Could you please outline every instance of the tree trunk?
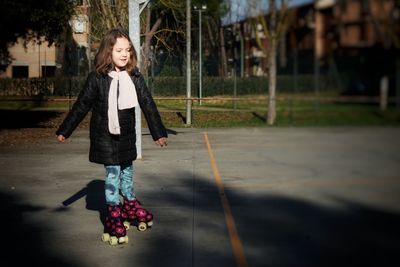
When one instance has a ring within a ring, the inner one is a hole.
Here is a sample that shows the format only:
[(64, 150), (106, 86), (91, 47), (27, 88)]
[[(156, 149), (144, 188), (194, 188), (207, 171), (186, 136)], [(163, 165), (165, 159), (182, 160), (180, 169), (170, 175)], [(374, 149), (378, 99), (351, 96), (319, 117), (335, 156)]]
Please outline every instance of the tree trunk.
[(107, 18), (106, 23), (108, 29), (114, 28), (116, 26), (117, 22), (115, 18), (112, 13), (111, 8), (109, 4), (103, 1), (101, 1), (100, 4), (101, 11), (103, 15)]
[(271, 126), (274, 125), (276, 117), (276, 85), (277, 63), (277, 58), (276, 60), (277, 52), (277, 45), (279, 36), (277, 32), (277, 19), (276, 2), (273, 0), (269, 0), (270, 16), (270, 21), (269, 19), (270, 25), (269, 34), (268, 34), (270, 41), (269, 40), (268, 55), (269, 67), (268, 71), (269, 75), (268, 74), (269, 86), (268, 110), (267, 119), (267, 124)]
[(206, 20), (206, 24), (208, 32), (208, 35), (209, 41), (211, 45), (212, 48), (213, 46), (213, 49), (216, 45), (215, 37), (213, 36), (215, 36), (213, 32), (211, 27), (210, 22), (209, 20)]
[(245, 27), (243, 32), (244, 46), (244, 69), (245, 77), (249, 77), (251, 75), (250, 64), (250, 53), (251, 55), (250, 46), (250, 33), (248, 29), (247, 28), (249, 27)]
[(269, 82), (269, 90), (268, 105), (267, 124), (271, 126), (274, 125), (276, 118), (276, 83), (277, 65), (277, 61), (276, 57), (277, 51), (277, 47), (276, 40), (272, 39), (270, 43), (269, 60), (269, 68), (268, 72)]
[(286, 68), (287, 63), (286, 46), (286, 34), (284, 33), (282, 33), (281, 38), (279, 45), (279, 59), (280, 67), (282, 68)]
[(395, 73), (396, 73), (395, 77), (396, 93), (396, 107), (399, 111), (400, 109), (400, 54), (398, 50), (396, 53), (397, 54), (396, 63), (396, 68)]
[(143, 51), (141, 61), (141, 65), (140, 67), (141, 71), (146, 78), (148, 77), (149, 55), (151, 41), (152, 35), (150, 35), (151, 11), (149, 7), (147, 7), (146, 10), (146, 16), (145, 35), (145, 41), (143, 45)]
[(227, 59), (226, 54), (225, 41), (223, 32), (223, 28), (221, 26), (219, 31), (220, 33), (220, 39), (221, 53), (221, 57), (222, 73), (223, 71), (222, 76), (226, 76), (227, 74)]
[(142, 73), (147, 77), (148, 75), (150, 47), (151, 43), (151, 40), (160, 26), (163, 19), (163, 14), (159, 17), (152, 27), (150, 29), (151, 13), (150, 8), (147, 8), (146, 21), (146, 26), (145, 41), (143, 45), (143, 51), (141, 69)]

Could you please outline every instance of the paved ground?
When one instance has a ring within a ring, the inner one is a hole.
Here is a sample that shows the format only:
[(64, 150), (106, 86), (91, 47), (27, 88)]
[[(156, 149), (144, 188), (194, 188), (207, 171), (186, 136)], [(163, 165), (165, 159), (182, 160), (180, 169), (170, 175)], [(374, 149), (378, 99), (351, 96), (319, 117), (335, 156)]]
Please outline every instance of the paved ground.
[(185, 267), (196, 266), (389, 266), (384, 263), (392, 259), (390, 266), (399, 266), (400, 234), (400, 128), (252, 128), (248, 129), (170, 129), (170, 146), (162, 150), (153, 144), (147, 132), (143, 135), (143, 159), (136, 161), (135, 190), (139, 198), (155, 215), (155, 226), (146, 232), (129, 231), (130, 244), (114, 247), (100, 241), (104, 220), (103, 167), (87, 161), (88, 144), (87, 132), (80, 130), (64, 145), (57, 144), (53, 138), (45, 139), (37, 145), (0, 146), (0, 202), (2, 238), (1, 265), (6, 266), (22, 264), (33, 266), (48, 264), (55, 266), (144, 266), (148, 267), (165, 266)]

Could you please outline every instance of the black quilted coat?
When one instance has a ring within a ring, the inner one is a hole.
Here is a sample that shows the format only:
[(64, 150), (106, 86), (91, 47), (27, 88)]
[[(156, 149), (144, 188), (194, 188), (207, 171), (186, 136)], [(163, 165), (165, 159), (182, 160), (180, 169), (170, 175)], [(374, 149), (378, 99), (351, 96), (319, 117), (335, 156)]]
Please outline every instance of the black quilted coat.
[[(113, 135), (109, 133), (108, 126), (108, 95), (112, 77), (101, 75), (95, 72), (91, 72), (88, 77), (84, 86), (72, 108), (65, 119), (56, 132), (57, 135), (62, 135), (66, 138), (68, 138), (91, 109), (92, 111), (90, 126), (90, 146), (89, 161), (106, 165), (117, 165), (131, 162), (137, 158), (136, 143), (135, 116), (135, 108), (118, 111), (119, 120), (121, 131), (121, 135)], [(161, 120), (159, 113), (151, 95), (146, 85), (142, 74), (136, 69), (131, 77), (135, 85), (139, 104), (147, 122), (153, 140), (157, 140), (162, 137), (167, 137), (167, 132)]]

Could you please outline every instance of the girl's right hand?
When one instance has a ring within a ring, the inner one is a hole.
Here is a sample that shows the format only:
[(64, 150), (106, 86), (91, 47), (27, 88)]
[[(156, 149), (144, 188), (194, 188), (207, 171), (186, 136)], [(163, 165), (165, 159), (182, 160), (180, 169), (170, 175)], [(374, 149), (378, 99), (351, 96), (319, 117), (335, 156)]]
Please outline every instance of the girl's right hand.
[(64, 143), (66, 138), (62, 135), (58, 135), (57, 138), (59, 143)]
[(168, 139), (166, 137), (163, 137), (159, 138), (159, 139), (154, 142), (161, 147), (167, 146), (168, 142)]

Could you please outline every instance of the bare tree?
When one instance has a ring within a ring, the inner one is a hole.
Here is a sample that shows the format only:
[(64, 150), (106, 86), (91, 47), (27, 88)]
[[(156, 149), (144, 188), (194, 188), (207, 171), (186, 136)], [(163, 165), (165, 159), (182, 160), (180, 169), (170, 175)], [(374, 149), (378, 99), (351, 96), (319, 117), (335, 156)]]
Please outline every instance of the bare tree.
[(89, 3), (91, 10), (90, 9), (91, 33), (90, 37), (93, 44), (99, 42), (107, 31), (112, 28), (119, 27), (126, 29), (128, 29), (129, 22), (128, 13), (128, 0), (117, 0), (113, 1), (107, 0), (90, 0)]
[[(183, 24), (181, 21), (184, 16), (184, 3), (179, 0), (158, 0), (155, 4), (147, 6), (146, 11), (142, 13), (141, 18), (141, 36), (145, 38), (141, 45), (141, 72), (147, 75), (149, 64), (149, 57), (152, 38), (155, 38), (157, 44), (161, 44), (168, 50), (171, 48), (167, 40), (170, 35), (175, 33), (184, 35)], [(120, 27), (127, 30), (129, 26), (128, 0), (94, 0), (90, 1), (91, 11), (91, 42), (95, 43), (100, 41), (105, 32), (114, 27)], [(156, 15), (156, 19), (152, 20), (152, 10)]]
[(222, 76), (226, 76), (228, 72), (227, 60), (226, 51), (225, 41), (223, 29), (221, 26), (219, 30), (220, 42), (221, 53), (222, 69)]
[[(276, 118), (276, 87), (277, 65), (277, 61), (278, 45), (282, 35), (286, 31), (289, 22), (288, 17), (288, 0), (283, 0), (279, 1), (279, 8), (276, 0), (268, 0), (268, 10), (263, 10), (262, 8), (263, 0), (249, 0), (249, 6), (250, 13), (253, 17), (253, 24), (259, 33), (263, 30), (263, 34), (256, 34), (256, 39), (258, 46), (263, 52), (264, 55), (267, 56), (268, 62), (268, 82), (269, 80), (268, 88), (268, 109), (266, 121), (268, 125), (274, 125)], [(266, 36), (268, 40), (268, 45), (265, 45), (261, 40), (260, 36)], [(261, 25), (261, 28), (256, 26)]]
[[(184, 36), (184, 19), (185, 3), (178, 0), (159, 0), (156, 4), (148, 6), (141, 24), (143, 27), (141, 31), (144, 32), (144, 41), (142, 45), (142, 61), (141, 70), (146, 76), (150, 65), (150, 50), (152, 43), (152, 39), (156, 47), (161, 46), (165, 48), (169, 53), (176, 48), (176, 44), (168, 40), (175, 39), (170, 36), (177, 35)], [(156, 20), (152, 20), (152, 10), (153, 8)]]
[[(222, 18), (228, 13), (229, 7), (229, 1), (227, 0), (220, 1), (210, 0), (193, 0), (193, 6), (206, 6), (206, 9), (203, 13), (204, 18), (203, 22), (206, 26), (206, 30), (203, 35), (203, 40), (204, 46), (208, 51), (208, 57), (210, 58), (218, 55), (220, 64), (219, 65), (219, 74), (223, 76), (227, 75), (228, 71), (226, 50), (225, 35), (224, 31)], [(194, 30), (199, 25), (198, 16), (193, 16), (194, 26)]]

